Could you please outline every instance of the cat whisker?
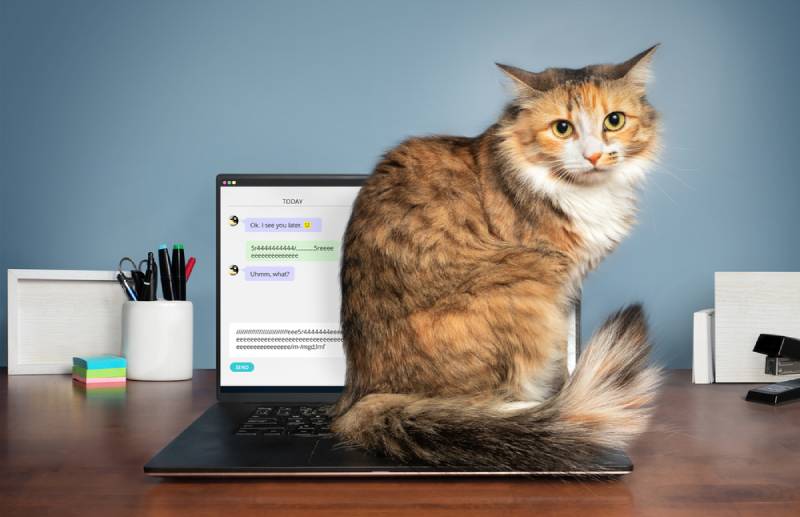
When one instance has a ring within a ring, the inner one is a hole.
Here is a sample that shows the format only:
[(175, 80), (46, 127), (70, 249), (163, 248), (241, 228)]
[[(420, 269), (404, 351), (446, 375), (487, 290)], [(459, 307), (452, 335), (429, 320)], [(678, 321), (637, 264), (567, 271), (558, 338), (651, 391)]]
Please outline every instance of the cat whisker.
[(679, 176), (663, 166), (658, 166), (660, 167), (655, 168), (653, 172), (662, 172), (671, 177), (675, 179), (687, 188), (694, 191), (697, 190), (693, 186), (688, 183)]
[(652, 184), (656, 186), (672, 203), (677, 204), (677, 203), (673, 197), (668, 194), (666, 190), (665, 190), (659, 185), (657, 181), (653, 181)]

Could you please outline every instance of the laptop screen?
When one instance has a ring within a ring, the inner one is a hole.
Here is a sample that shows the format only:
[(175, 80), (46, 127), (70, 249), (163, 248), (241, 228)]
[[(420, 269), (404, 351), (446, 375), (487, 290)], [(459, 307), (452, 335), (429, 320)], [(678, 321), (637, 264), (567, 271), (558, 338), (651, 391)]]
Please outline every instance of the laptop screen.
[(342, 239), (363, 176), (222, 176), (218, 177), (218, 310), (219, 376), (221, 388), (249, 387), (280, 391), (339, 391), (344, 384), (345, 364), (339, 318), (341, 300), (339, 279)]

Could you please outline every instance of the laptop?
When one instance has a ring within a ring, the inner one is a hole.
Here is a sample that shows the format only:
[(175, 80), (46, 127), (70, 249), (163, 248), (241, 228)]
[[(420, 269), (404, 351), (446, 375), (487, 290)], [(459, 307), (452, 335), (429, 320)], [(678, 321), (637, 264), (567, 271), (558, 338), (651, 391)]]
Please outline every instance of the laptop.
[[(436, 468), (423, 464), (400, 464), (386, 457), (340, 443), (331, 433), (325, 407), (335, 401), (343, 388), (345, 364), (339, 320), (340, 298), (339, 273), (342, 239), (355, 198), (366, 175), (221, 175), (216, 178), (216, 386), (217, 402), (144, 466), (147, 476), (429, 476), (606, 475), (626, 474), (633, 469), (630, 461), (622, 452), (609, 452), (591, 462), (592, 467), (566, 472), (499, 471), (477, 465), (461, 470)], [(573, 316), (569, 365), (573, 367), (579, 340), (578, 317)]]

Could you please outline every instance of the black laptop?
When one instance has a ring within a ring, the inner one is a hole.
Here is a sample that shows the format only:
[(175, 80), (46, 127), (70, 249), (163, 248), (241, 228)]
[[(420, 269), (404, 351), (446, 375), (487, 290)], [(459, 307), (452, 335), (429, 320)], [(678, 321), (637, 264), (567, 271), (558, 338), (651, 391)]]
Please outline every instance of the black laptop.
[[(385, 457), (339, 443), (331, 433), (325, 406), (337, 400), (346, 374), (339, 319), (340, 300), (339, 267), (342, 238), (353, 202), (365, 177), (360, 175), (219, 175), (216, 180), (217, 292), (217, 402), (146, 464), (143, 471), (150, 476), (419, 476), (610, 475), (630, 473), (632, 462), (623, 453), (609, 453), (591, 462), (592, 467), (566, 472), (520, 472), (498, 471), (476, 465), (464, 470), (440, 469), (421, 464), (399, 464)], [(576, 351), (577, 329), (570, 347)]]

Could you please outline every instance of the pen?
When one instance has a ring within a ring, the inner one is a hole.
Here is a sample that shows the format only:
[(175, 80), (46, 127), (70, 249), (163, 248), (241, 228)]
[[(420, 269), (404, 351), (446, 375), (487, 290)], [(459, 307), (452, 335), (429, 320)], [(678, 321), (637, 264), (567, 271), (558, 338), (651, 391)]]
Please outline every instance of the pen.
[(190, 257), (187, 262), (186, 267), (186, 280), (188, 281), (190, 277), (194, 267), (196, 263), (196, 261), (195, 257)]
[(145, 290), (145, 275), (139, 269), (135, 269), (130, 271), (132, 281), (133, 281), (134, 290), (136, 294), (137, 300), (147, 300)]
[(144, 300), (151, 301), (155, 301), (157, 297), (157, 267), (155, 263), (154, 254), (149, 252), (146, 260), (147, 264), (147, 268), (145, 272), (144, 285), (145, 287)]
[(165, 300), (173, 300), (174, 298), (172, 273), (170, 261), (166, 244), (161, 244), (158, 251), (159, 257), (159, 266), (161, 270), (161, 276), (162, 294)]
[(183, 244), (174, 244), (172, 254), (172, 279), (174, 288), (173, 292), (175, 300), (186, 300), (186, 267), (184, 249)]
[(129, 300), (132, 301), (137, 301), (137, 297), (135, 293), (128, 283), (124, 276), (120, 273), (118, 273), (116, 278), (125, 291)]

